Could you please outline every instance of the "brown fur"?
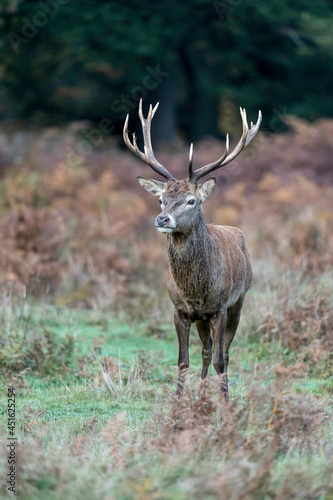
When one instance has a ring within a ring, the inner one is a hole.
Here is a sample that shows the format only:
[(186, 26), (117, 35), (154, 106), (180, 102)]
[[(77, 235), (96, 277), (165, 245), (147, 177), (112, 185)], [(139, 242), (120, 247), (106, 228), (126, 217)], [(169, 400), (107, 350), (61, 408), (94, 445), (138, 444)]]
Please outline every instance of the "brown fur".
[(144, 139), (144, 152), (138, 149), (135, 139), (131, 142), (128, 136), (128, 115), (125, 122), (123, 134), (126, 145), (156, 172), (166, 179), (165, 183), (138, 176), (138, 181), (151, 195), (160, 197), (162, 212), (156, 219), (156, 225), (160, 231), (168, 234), (168, 249), (170, 265), (168, 284), (169, 295), (175, 306), (175, 322), (179, 343), (179, 373), (177, 394), (181, 395), (189, 362), (188, 347), (190, 324), (195, 321), (203, 347), (202, 356), (203, 366), (201, 376), (203, 381), (207, 374), (212, 355), (211, 330), (214, 344), (214, 367), (221, 380), (221, 387), (226, 395), (228, 391), (227, 373), (228, 361), (228, 350), (237, 329), (245, 294), (251, 283), (251, 267), (242, 232), (238, 228), (210, 225), (206, 226), (202, 212), (202, 203), (212, 192), (216, 183), (214, 178), (209, 179), (198, 185), (197, 181), (211, 172), (233, 161), (257, 134), (261, 121), (261, 112), (259, 111), (257, 123), (248, 128), (245, 109), (240, 109), (243, 125), (243, 134), (235, 149), (228, 154), (228, 145), (224, 154), (216, 161), (193, 171), (193, 144), (190, 149), (188, 172), (188, 179), (179, 181), (174, 178), (171, 173), (156, 160), (152, 149), (150, 129), (152, 119), (158, 106), (150, 107), (147, 119), (142, 115), (142, 98), (139, 105), (139, 113)]
[(186, 180), (174, 181), (168, 181), (165, 185), (165, 192), (169, 195), (174, 196), (180, 194), (185, 194), (191, 191), (195, 192), (195, 187), (196, 185), (192, 183), (185, 179)]
[(245, 295), (251, 283), (251, 266), (243, 234), (239, 228), (211, 224), (206, 226), (204, 221), (186, 238), (172, 234), (168, 236), (168, 254), (170, 263), (168, 281), (168, 289), (170, 297), (176, 308), (190, 318), (203, 319), (219, 311), (222, 305), (228, 308), (235, 304), (241, 295)]
[(243, 234), (239, 228), (211, 224), (206, 226), (203, 219), (186, 238), (178, 235), (168, 235), (168, 254), (170, 263), (168, 281), (168, 289), (169, 295), (175, 307), (175, 325), (179, 340), (179, 374), (177, 394), (181, 396), (189, 363), (188, 352), (188, 339), (190, 324), (195, 321), (203, 345), (202, 356), (202, 381), (206, 378), (212, 354), (211, 328), (213, 332), (214, 352), (214, 366), (218, 375), (221, 375), (221, 389), (227, 395), (228, 391), (227, 370), (229, 358), (228, 351), (237, 329), (245, 294), (250, 286), (252, 275), (251, 266)]
[[(212, 344), (214, 344), (214, 367), (220, 378), (222, 390), (226, 396), (228, 392), (227, 372), (229, 348), (237, 329), (245, 295), (250, 286), (252, 275), (250, 262), (243, 234), (240, 229), (228, 226), (206, 225), (202, 210), (202, 203), (206, 197), (210, 195), (215, 185), (215, 179), (210, 179), (199, 186), (187, 180), (178, 181), (172, 180), (163, 184), (140, 177), (139, 182), (149, 192), (155, 196), (159, 196), (162, 203), (162, 211), (156, 221), (159, 228), (167, 233), (169, 264), (168, 289), (169, 295), (175, 307), (175, 325), (179, 342), (179, 356), (178, 360), (179, 372), (177, 394), (181, 396), (189, 363), (188, 349), (190, 325), (195, 322), (203, 345), (202, 356), (202, 381), (206, 378), (212, 357)], [(192, 205), (188, 205), (188, 200), (195, 201)]]

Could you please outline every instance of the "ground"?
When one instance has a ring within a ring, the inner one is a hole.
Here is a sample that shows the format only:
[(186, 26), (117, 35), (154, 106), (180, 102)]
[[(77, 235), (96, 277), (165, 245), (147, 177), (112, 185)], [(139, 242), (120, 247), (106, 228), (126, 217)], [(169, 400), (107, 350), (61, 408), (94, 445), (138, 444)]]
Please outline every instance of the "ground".
[[(288, 316), (276, 326), (269, 317), (264, 324), (257, 324), (250, 308), (255, 304), (266, 305), (267, 295), (292, 286), (285, 277), (271, 289), (264, 287), (250, 292), (240, 328), (231, 350), (230, 377), (231, 404), (227, 406), (219, 400), (217, 384), (211, 369), (206, 398), (200, 401), (198, 396), (201, 347), (196, 332), (192, 331), (190, 352), (191, 366), (183, 401), (179, 404), (175, 398), (177, 342), (172, 324), (162, 324), (154, 331), (147, 322), (132, 322), (95, 311), (80, 311), (26, 302), (20, 310), (3, 310), (3, 326), (13, 328), (18, 345), (12, 345), (18, 363), (23, 369), (2, 379), (1, 401), (2, 411), (1, 434), (7, 437), (7, 386), (16, 387), (16, 429), (18, 456), (17, 487), (20, 499), (100, 498), (131, 499), (142, 498), (167, 499), (214, 498), (331, 498), (333, 493), (332, 426), (333, 407), (332, 400), (333, 384), (331, 355), (320, 344), (324, 329), (332, 324), (329, 300), (329, 282), (321, 277), (321, 284), (304, 281), (297, 298), (304, 306), (293, 319)], [(285, 337), (286, 331), (308, 320), (304, 309), (311, 307), (314, 288), (318, 297), (326, 298), (316, 304), (317, 322), (311, 324), (315, 334), (306, 337), (296, 346)], [(8, 466), (3, 452), (1, 474), (3, 478)], [(319, 348), (322, 361), (313, 363)], [(11, 497), (3, 486), (3, 497)], [(8, 355), (14, 356), (2, 350), (2, 360)]]
[[(31, 149), (28, 160), (16, 159), (0, 180), (0, 281), (1, 299), (0, 309), (1, 455), (0, 470), (2, 498), (13, 498), (4, 479), (9, 471), (6, 445), (9, 434), (8, 388), (13, 387), (16, 398), (15, 424), (17, 497), (24, 499), (132, 500), (137, 499), (202, 500), (333, 499), (333, 312), (332, 281), (333, 194), (331, 169), (326, 168), (331, 139), (322, 132), (331, 128), (327, 125), (307, 126), (300, 124), (293, 136), (269, 137), (234, 170), (221, 174), (216, 192), (205, 203), (206, 222), (234, 225), (243, 229), (253, 266), (253, 282), (245, 301), (240, 325), (230, 351), (230, 404), (221, 401), (214, 372), (211, 366), (205, 398), (198, 398), (202, 348), (194, 327), (191, 333), (190, 364), (183, 401), (175, 400), (178, 346), (172, 320), (172, 308), (166, 291), (167, 261), (165, 238), (156, 232), (153, 222), (158, 212), (158, 202), (142, 193), (134, 178), (148, 169), (119, 151), (101, 152), (89, 158), (68, 158), (51, 171), (44, 166), (51, 153), (48, 140), (61, 152), (61, 137), (74, 146), (76, 141), (67, 135), (55, 136), (54, 130), (28, 138)], [(161, 158), (176, 173), (183, 169), (185, 150)], [(208, 147), (198, 147), (196, 161), (208, 162)], [(316, 152), (318, 129), (321, 137), (320, 153), (327, 159), (319, 162)], [(223, 146), (220, 142), (211, 151), (217, 156)], [(278, 165), (283, 153), (284, 165)], [(307, 169), (301, 169), (306, 158)]]

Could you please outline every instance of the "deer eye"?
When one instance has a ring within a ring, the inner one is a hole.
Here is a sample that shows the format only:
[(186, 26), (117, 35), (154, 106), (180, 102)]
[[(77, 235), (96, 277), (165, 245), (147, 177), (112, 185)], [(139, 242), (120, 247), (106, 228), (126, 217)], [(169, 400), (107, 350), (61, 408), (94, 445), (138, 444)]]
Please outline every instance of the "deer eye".
[(195, 200), (194, 199), (190, 199), (187, 203), (187, 205), (192, 205), (192, 207), (195, 203)]
[(159, 202), (162, 206), (163, 201), (160, 199), (159, 198)]

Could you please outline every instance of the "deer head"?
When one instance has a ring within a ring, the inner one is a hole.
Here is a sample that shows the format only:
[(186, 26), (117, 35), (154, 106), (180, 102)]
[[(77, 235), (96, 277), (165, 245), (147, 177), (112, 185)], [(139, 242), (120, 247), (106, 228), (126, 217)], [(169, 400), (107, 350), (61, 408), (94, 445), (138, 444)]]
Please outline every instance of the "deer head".
[(255, 126), (251, 121), (251, 128), (248, 127), (245, 109), (240, 108), (243, 127), (243, 132), (240, 140), (233, 151), (229, 154), (229, 135), (226, 136), (226, 146), (223, 155), (217, 160), (193, 171), (193, 143), (190, 147), (188, 174), (187, 180), (176, 180), (169, 171), (156, 160), (153, 152), (151, 140), (151, 123), (159, 104), (158, 102), (153, 109), (151, 104), (146, 119), (143, 115), (141, 98), (139, 106), (139, 115), (142, 127), (144, 142), (144, 152), (140, 151), (137, 145), (135, 134), (133, 134), (133, 142), (129, 140), (128, 131), (129, 114), (127, 115), (123, 132), (124, 141), (129, 149), (138, 156), (157, 173), (166, 179), (166, 183), (138, 176), (137, 178), (140, 184), (149, 194), (159, 197), (162, 211), (156, 218), (155, 224), (159, 231), (167, 234), (176, 233), (186, 234), (202, 217), (202, 203), (213, 191), (216, 184), (215, 178), (210, 178), (202, 183), (198, 184), (199, 179), (233, 161), (257, 134), (262, 118), (260, 110)]

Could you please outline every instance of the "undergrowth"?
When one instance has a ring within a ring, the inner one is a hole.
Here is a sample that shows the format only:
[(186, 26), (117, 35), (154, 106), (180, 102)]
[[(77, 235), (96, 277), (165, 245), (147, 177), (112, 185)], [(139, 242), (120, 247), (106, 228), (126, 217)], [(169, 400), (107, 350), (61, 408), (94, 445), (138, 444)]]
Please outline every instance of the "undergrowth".
[[(167, 260), (164, 238), (156, 234), (153, 221), (159, 211), (155, 199), (147, 199), (137, 188), (135, 175), (143, 172), (137, 162), (120, 152), (79, 158), (73, 167), (64, 159), (54, 159), (51, 174), (38, 150), (47, 148), (48, 136), (31, 140), (29, 159), (5, 172), (0, 184), (0, 234), (0, 330), (1, 436), (7, 436), (7, 387), (16, 387), (18, 444), (17, 497), (27, 500), (47, 499), (164, 500), (240, 500), (294, 499), (333, 500), (333, 404), (333, 337), (332, 270), (333, 200), (327, 151), (331, 151), (331, 121), (310, 125), (295, 120), (293, 135), (258, 138), (256, 150), (240, 159), (241, 180), (231, 172), (220, 173), (219, 188), (205, 204), (206, 222), (239, 226), (244, 231), (253, 266), (253, 284), (246, 297), (239, 329), (230, 351), (230, 403), (221, 400), (212, 367), (209, 373), (205, 394), (198, 395), (202, 347), (194, 328), (190, 340), (190, 366), (183, 399), (179, 402), (174, 395), (177, 373), (177, 341), (172, 322), (172, 308), (166, 292)], [(221, 144), (208, 142), (197, 147), (197, 162), (207, 163), (207, 155), (220, 156)], [(0, 471), (2, 497), (11, 498), (4, 480), (8, 471), (7, 448), (2, 440)], [(173, 155), (165, 155), (175, 176), (183, 177), (183, 151)], [(320, 160), (318, 164), (318, 135), (321, 139)]]
[[(251, 307), (245, 309), (242, 324), (231, 350), (230, 379), (230, 404), (220, 399), (217, 381), (211, 369), (204, 395), (199, 396), (199, 372), (201, 349), (194, 331), (191, 337), (191, 370), (188, 375), (184, 397), (180, 402), (174, 395), (176, 376), (176, 336), (167, 333), (171, 325), (161, 325), (147, 336), (146, 323), (141, 331), (138, 323), (128, 324), (97, 311), (70, 311), (28, 302), (18, 307), (17, 299), (7, 300), (1, 316), (6, 333), (1, 349), (2, 404), (8, 383), (16, 387), (17, 399), (19, 461), (17, 475), (18, 497), (24, 499), (58, 499), (66, 497), (81, 499), (203, 499), (287, 499), (292, 498), (329, 499), (333, 493), (332, 360), (331, 354), (332, 312), (328, 285), (313, 278), (293, 298), (295, 277), (284, 277), (268, 289), (265, 281), (248, 298), (248, 305), (256, 303), (261, 313), (255, 323)], [(10, 336), (22, 335), (19, 352), (24, 354), (11, 367), (4, 353)], [(125, 344), (117, 357), (114, 346), (119, 341), (119, 332), (136, 345), (133, 351)], [(43, 355), (38, 341), (46, 330), (50, 333), (51, 343), (46, 336)], [(5, 474), (7, 453), (3, 448), (0, 476)], [(273, 294), (277, 294), (275, 305), (266, 316), (262, 313), (268, 309)], [(1, 434), (6, 435), (6, 415), (4, 411)], [(281, 306), (294, 301), (295, 305), (289, 309)], [(142, 350), (145, 342), (152, 342), (149, 348)], [(8, 495), (3, 482), (3, 496)]]

